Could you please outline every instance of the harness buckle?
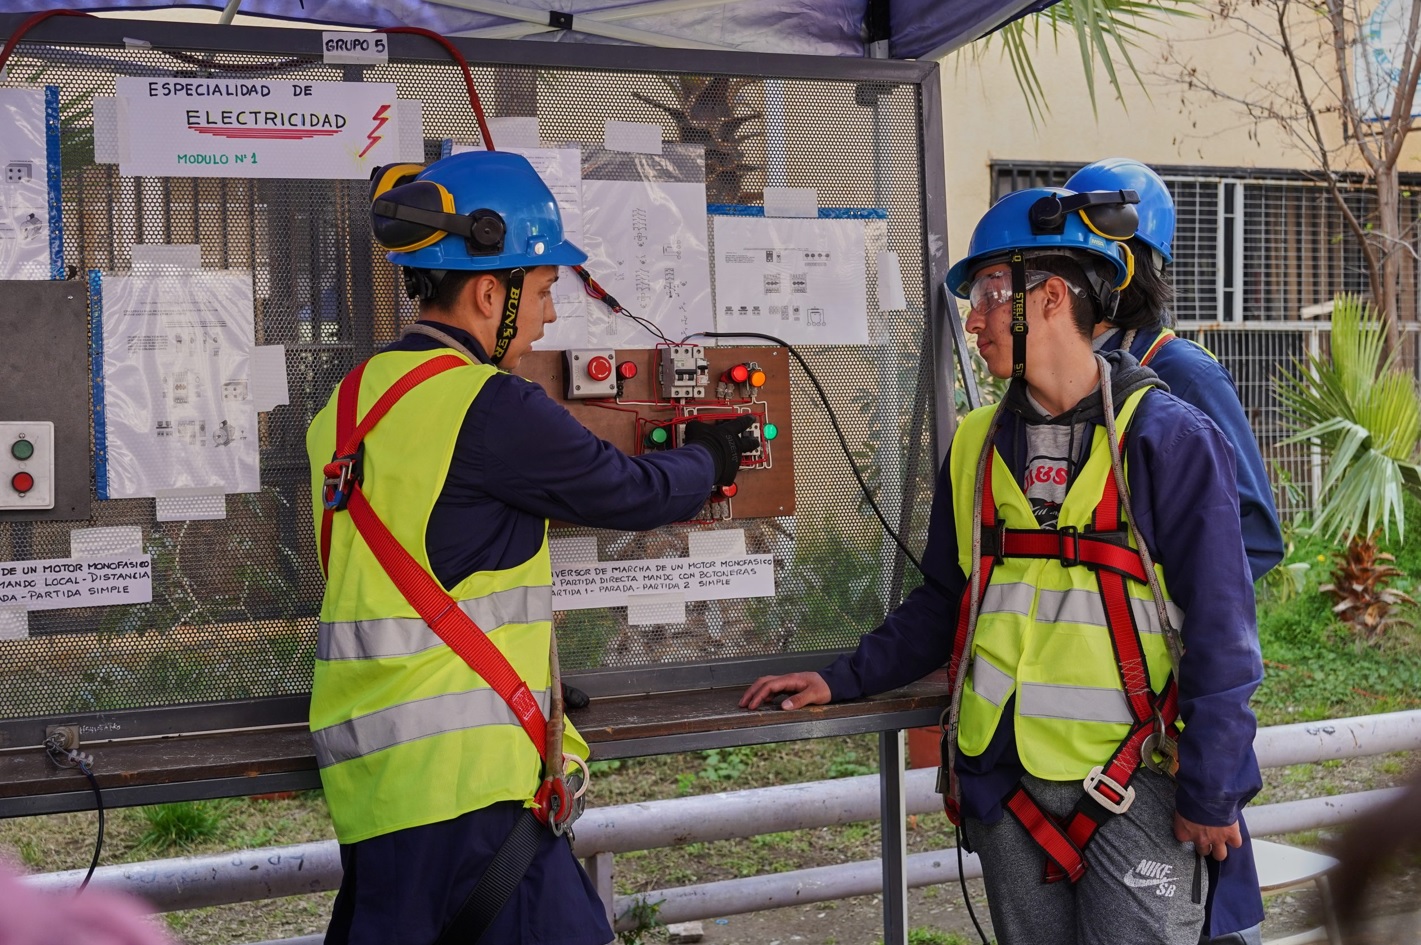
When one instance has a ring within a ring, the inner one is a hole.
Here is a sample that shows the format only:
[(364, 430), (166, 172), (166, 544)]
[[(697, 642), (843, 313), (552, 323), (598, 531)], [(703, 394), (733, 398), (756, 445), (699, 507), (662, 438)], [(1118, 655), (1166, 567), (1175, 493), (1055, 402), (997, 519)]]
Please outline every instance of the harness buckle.
[(535, 798), (537, 805), (535, 815), (556, 836), (570, 834), (573, 825), (585, 810), (585, 795), (588, 785), (588, 773), (585, 761), (577, 756), (565, 754), (564, 759), (576, 762), (576, 768), (560, 778), (545, 778)]
[(1095, 766), (1082, 782), (1086, 794), (1108, 811), (1115, 814), (1123, 814), (1129, 809), (1135, 798), (1135, 788), (1123, 786), (1105, 774), (1102, 766)]
[[(1057, 529), (1058, 541), (1058, 557), (1063, 566), (1069, 567), (1081, 565), (1081, 546), (1078, 526), (1066, 525)], [(1072, 548), (1073, 554), (1067, 555), (1067, 547)]]
[(347, 507), (353, 484), (363, 484), (363, 466), (364, 444), (362, 441), (355, 453), (344, 456), (333, 456), (331, 461), (324, 468), (323, 504), (326, 509), (333, 511), (341, 511)]

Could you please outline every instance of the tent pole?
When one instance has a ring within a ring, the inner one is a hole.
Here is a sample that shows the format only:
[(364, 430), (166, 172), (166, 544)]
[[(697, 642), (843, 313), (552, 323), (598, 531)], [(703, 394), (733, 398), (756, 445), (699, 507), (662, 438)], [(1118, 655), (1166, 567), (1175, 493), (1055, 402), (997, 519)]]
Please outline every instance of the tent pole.
[(242, 0), (229, 0), (221, 14), (218, 22), (222, 25), (228, 25), (232, 23)]

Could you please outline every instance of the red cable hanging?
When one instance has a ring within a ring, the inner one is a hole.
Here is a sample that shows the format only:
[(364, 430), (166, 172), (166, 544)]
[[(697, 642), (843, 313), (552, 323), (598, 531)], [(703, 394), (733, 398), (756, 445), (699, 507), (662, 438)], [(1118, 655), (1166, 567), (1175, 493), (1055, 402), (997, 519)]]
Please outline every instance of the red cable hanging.
[(35, 26), (49, 18), (61, 15), (86, 17), (93, 18), (92, 14), (82, 12), (70, 9), (53, 9), (39, 12), (24, 20), (6, 42), (0, 52), (0, 73), (2, 73), (9, 58), (24, 35)]
[(425, 28), (404, 26), (387, 28), (379, 31), (389, 34), (404, 33), (426, 37), (443, 47), (461, 68), (471, 104), (480, 133), (487, 149), (491, 151), (495, 149), (480, 100), (473, 81), (470, 68), (464, 56), (446, 37)]

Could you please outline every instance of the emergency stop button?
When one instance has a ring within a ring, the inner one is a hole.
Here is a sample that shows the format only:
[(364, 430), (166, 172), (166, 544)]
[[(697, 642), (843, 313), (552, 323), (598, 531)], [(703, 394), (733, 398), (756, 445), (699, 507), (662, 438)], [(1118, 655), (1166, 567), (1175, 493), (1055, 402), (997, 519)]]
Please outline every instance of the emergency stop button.
[(11, 480), (11, 484), (15, 491), (21, 494), (26, 494), (34, 488), (35, 481), (33, 476), (30, 473), (21, 471), (15, 474)]
[(611, 376), (613, 369), (612, 361), (604, 356), (599, 355), (589, 359), (586, 368), (588, 375), (595, 381), (600, 382), (605, 381)]
[(29, 439), (18, 439), (11, 445), (11, 453), (14, 458), (21, 461), (29, 460), (34, 455), (34, 445)]

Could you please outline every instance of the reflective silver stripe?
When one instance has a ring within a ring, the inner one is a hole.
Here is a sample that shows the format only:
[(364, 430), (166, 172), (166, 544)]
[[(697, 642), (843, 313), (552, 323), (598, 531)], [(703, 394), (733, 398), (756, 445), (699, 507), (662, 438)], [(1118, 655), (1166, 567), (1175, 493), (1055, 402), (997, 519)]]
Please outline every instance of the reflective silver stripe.
[[(321, 623), (318, 630), (317, 659), (328, 660), (388, 658), (413, 655), (443, 644), (436, 635), (420, 618), (384, 618), (360, 621)], [(514, 588), (459, 602), (459, 607), (487, 634), (507, 624), (552, 621), (552, 589), (548, 586)]]
[[(1032, 585), (1024, 583), (989, 584), (981, 612), (1013, 613), (1029, 617), (1032, 603), (1036, 599), (1036, 620), (1043, 623), (1073, 623), (1094, 626), (1107, 626), (1103, 602), (1097, 590), (1081, 588), (1066, 590), (1038, 590)], [(1143, 633), (1161, 633), (1153, 601), (1131, 597), (1130, 604), (1137, 628)], [(1166, 602), (1167, 611), (1175, 627), (1182, 627), (1184, 612), (1171, 602)]]
[(1013, 687), (1013, 678), (978, 655), (974, 658), (972, 680), (974, 692), (997, 706), (1001, 706)]
[[(443, 733), (493, 725), (520, 725), (507, 704), (494, 690), (482, 688), (437, 696), (401, 704), (315, 731), (312, 735), (319, 766), (325, 767), (371, 754), (394, 746)], [(549, 691), (541, 690), (533, 694), (545, 716), (548, 712)]]
[(1133, 721), (1123, 690), (1034, 683), (1023, 683), (1018, 686), (1018, 710), (1021, 716), (1129, 724)]

